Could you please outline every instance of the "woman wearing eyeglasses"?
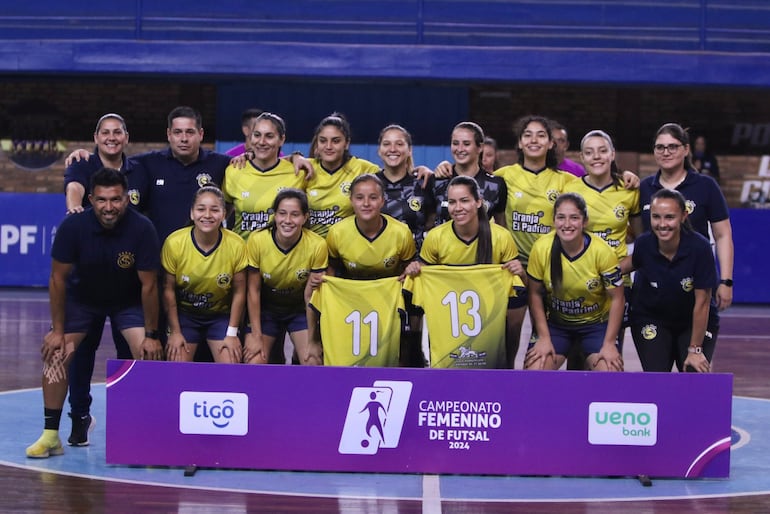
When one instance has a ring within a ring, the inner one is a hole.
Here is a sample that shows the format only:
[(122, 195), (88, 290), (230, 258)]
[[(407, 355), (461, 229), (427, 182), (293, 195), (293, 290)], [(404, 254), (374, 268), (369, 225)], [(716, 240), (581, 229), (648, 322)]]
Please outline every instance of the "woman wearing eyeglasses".
[(656, 174), (642, 180), (640, 187), (640, 204), (642, 208), (642, 220), (645, 231), (650, 231), (650, 212), (651, 198), (656, 191), (666, 188), (678, 191), (685, 197), (689, 220), (695, 231), (709, 239), (709, 225), (716, 245), (716, 254), (720, 276), (720, 282), (715, 294), (718, 310), (723, 310), (731, 306), (733, 295), (733, 269), (734, 251), (728, 205), (714, 178), (698, 173), (693, 166), (690, 159), (689, 134), (677, 123), (666, 123), (658, 129), (654, 142), (653, 151), (659, 170)]

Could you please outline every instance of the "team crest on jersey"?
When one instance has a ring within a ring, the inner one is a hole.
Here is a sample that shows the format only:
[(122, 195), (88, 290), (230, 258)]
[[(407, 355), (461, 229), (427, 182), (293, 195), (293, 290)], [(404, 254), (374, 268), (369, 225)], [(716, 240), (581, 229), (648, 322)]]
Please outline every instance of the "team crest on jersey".
[(642, 337), (646, 340), (650, 340), (654, 339), (657, 335), (657, 326), (653, 324), (649, 324), (642, 327), (641, 332)]
[(383, 265), (384, 263), (385, 268), (389, 268), (393, 267), (396, 263), (396, 257), (394, 256), (389, 256), (383, 260)]
[(413, 197), (408, 200), (408, 205), (411, 210), (415, 212), (419, 212), (421, 210), (422, 206), (422, 199), (417, 197)]
[(590, 279), (586, 282), (586, 284), (588, 291), (593, 292), (598, 290), (601, 286), (601, 282), (599, 278), (595, 277)]
[(350, 194), (351, 182), (347, 182), (340, 183), (340, 190), (344, 195), (349, 196)]
[(139, 205), (140, 201), (141, 200), (139, 191), (136, 189), (130, 189), (128, 192), (128, 197), (131, 204), (135, 206)]
[(625, 206), (623, 205), (617, 205), (613, 211), (616, 218), (616, 219), (621, 220), (625, 219), (627, 216), (627, 210)]
[(683, 291), (687, 292), (691, 292), (692, 291), (694, 286), (693, 283), (693, 278), (691, 277), (685, 277), (680, 281)]
[(692, 214), (695, 210), (696, 206), (695, 202), (691, 200), (686, 200), (685, 204), (686, 210), (688, 214)]
[(213, 180), (210, 174), (206, 173), (201, 173), (196, 176), (196, 181), (199, 187), (203, 187), (203, 186), (211, 184)]
[(133, 252), (127, 251), (123, 251), (125, 252), (120, 252), (117, 259), (117, 263), (120, 268), (126, 269), (130, 268), (134, 265), (135, 261), (135, 256)]
[(222, 288), (226, 288), (230, 285), (232, 280), (232, 276), (230, 274), (226, 273), (222, 273), (217, 276), (216, 282), (218, 287)]
[(310, 274), (309, 270), (305, 269), (300, 269), (296, 271), (296, 277), (298, 281), (303, 282), (307, 280)]
[(560, 194), (558, 190), (553, 189), (546, 191), (546, 197), (550, 203), (554, 203), (559, 195)]
[(470, 348), (463, 346), (459, 346), (455, 352), (450, 352), (449, 357), (455, 360), (455, 367), (482, 367), (486, 365), (486, 358), (487, 352), (483, 351), (476, 351)]

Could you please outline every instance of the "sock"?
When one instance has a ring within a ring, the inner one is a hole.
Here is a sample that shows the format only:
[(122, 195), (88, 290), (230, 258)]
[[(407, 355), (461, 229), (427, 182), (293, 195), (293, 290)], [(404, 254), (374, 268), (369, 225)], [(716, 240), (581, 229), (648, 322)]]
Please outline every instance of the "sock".
[(44, 428), (47, 430), (58, 430), (62, 413), (62, 409), (52, 409), (44, 408), (44, 421), (45, 423)]

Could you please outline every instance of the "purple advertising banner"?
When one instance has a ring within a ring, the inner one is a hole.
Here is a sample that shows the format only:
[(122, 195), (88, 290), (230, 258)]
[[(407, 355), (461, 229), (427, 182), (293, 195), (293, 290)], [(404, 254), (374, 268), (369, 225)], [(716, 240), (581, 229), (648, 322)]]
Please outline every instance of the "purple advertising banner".
[(268, 366), (109, 360), (108, 364), (106, 460), (110, 464), (218, 467), (247, 469), (516, 475), (521, 474), (585, 476), (728, 477), (730, 457), (732, 375), (684, 373), (615, 373)]

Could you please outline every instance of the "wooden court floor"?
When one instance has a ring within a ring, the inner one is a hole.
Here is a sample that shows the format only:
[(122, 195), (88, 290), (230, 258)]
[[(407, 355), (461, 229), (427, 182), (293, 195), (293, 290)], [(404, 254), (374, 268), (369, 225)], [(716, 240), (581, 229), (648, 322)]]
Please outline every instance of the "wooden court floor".
[[(770, 512), (770, 495), (757, 495), (713, 498), (690, 498), (671, 500), (607, 502), (597, 501), (520, 503), (494, 502), (496, 503), (414, 500), (325, 498), (200, 490), (188, 488), (132, 484), (35, 471), (0, 465), (0, 512), (29, 513), (167, 513), (247, 512), (294, 513), (415, 513), (419, 512), (470, 513), (491, 513), (496, 512), (531, 513), (598, 514), (622, 512), (647, 513), (752, 513)], [(47, 296), (43, 291), (17, 290), (0, 290), (0, 391), (40, 387), (40, 341), (49, 324)], [(714, 371), (734, 373), (734, 395), (770, 399), (770, 351), (770, 306), (737, 306), (723, 315)], [(95, 378), (104, 377), (104, 360), (115, 356), (111, 341), (105, 340), (99, 351)], [(14, 424), (14, 412), (2, 412), (2, 424)], [(66, 436), (69, 430), (69, 420), (64, 418), (61, 431)], [(19, 441), (19, 452), (32, 441)], [(42, 406), (33, 406), (41, 411), (42, 424)]]

